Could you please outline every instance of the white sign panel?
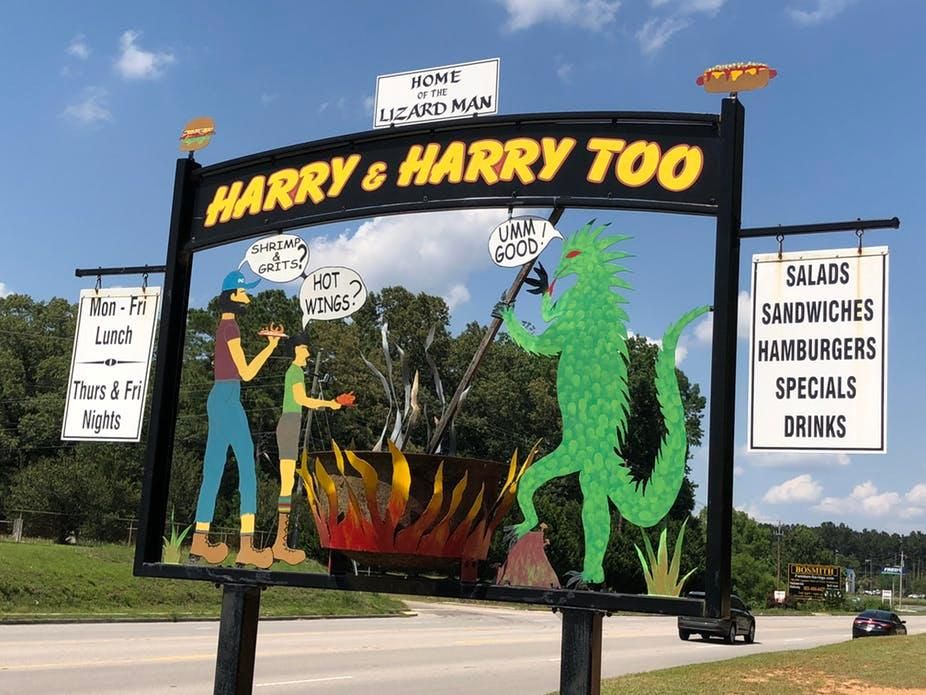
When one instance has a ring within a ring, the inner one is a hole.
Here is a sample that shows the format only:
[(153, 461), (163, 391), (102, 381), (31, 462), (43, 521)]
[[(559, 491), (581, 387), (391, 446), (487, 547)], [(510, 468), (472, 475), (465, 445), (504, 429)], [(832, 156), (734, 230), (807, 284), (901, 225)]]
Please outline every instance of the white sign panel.
[(144, 288), (118, 288), (81, 291), (61, 439), (139, 442), (161, 289), (151, 286)]
[(886, 416), (888, 308), (888, 247), (873, 247), (809, 252), (753, 255), (748, 448), (752, 452), (779, 451), (882, 453), (886, 452)]
[(377, 76), (373, 128), (384, 128), (396, 125), (471, 117), (475, 115), (494, 114), (498, 112), (498, 81), (500, 60), (495, 59), (437, 67), (423, 70)]

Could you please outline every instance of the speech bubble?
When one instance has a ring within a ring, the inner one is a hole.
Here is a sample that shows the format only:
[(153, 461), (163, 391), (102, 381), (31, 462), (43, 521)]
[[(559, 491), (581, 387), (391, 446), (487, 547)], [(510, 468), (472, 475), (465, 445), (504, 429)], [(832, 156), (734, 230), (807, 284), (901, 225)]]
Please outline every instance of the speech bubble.
[(249, 265), (254, 273), (270, 282), (281, 283), (289, 282), (298, 278), (302, 275), (308, 263), (309, 257), (309, 251), (307, 243), (298, 236), (286, 234), (278, 234), (273, 236), (263, 238), (253, 243), (247, 250), (239, 268), (245, 264)]
[(533, 216), (520, 216), (511, 218), (500, 224), (492, 231), (489, 241), (489, 251), (494, 264), (503, 267), (517, 267), (537, 258), (550, 242), (556, 238), (563, 239), (562, 234), (546, 219)]
[(363, 306), (367, 298), (367, 290), (360, 275), (350, 268), (331, 266), (316, 269), (305, 278), (300, 289), (299, 298), (304, 328), (312, 320), (333, 320), (348, 317)]

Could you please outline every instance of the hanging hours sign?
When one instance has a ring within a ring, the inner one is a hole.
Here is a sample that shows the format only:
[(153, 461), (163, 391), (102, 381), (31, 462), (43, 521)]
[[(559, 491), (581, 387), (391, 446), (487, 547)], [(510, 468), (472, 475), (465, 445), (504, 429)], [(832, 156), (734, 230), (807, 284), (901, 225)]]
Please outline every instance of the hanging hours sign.
[(780, 254), (753, 255), (748, 447), (749, 451), (785, 451), (886, 453), (886, 416), (888, 301), (888, 247), (873, 247)]
[(83, 290), (80, 297), (61, 439), (138, 442), (141, 434), (144, 407), (160, 297), (160, 287)]

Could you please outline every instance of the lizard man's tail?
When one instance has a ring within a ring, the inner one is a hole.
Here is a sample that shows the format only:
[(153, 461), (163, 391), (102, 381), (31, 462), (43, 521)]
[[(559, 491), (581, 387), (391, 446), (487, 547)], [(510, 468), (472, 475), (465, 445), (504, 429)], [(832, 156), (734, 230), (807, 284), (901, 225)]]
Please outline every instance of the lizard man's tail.
[(634, 493), (634, 501), (620, 503), (617, 498), (619, 494), (612, 496), (625, 519), (641, 527), (650, 527), (659, 522), (671, 508), (675, 501), (684, 478), (687, 449), (686, 419), (677, 381), (675, 353), (678, 341), (684, 328), (697, 318), (711, 310), (710, 306), (702, 306), (688, 312), (667, 329), (655, 365), (655, 380), (658, 400), (666, 429), (651, 476), (642, 495), (628, 484), (623, 487), (622, 494)]

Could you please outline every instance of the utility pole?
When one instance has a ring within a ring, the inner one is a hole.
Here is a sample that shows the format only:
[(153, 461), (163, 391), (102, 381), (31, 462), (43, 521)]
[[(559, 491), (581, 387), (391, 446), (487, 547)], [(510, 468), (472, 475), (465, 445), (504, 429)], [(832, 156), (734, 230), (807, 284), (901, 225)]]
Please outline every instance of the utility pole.
[(903, 587), (904, 563), (904, 552), (901, 546), (900, 557), (900, 573), (899, 586), (898, 607), (902, 607)]
[(780, 590), (781, 586), (780, 576), (781, 558), (781, 539), (783, 534), (780, 520), (775, 534), (777, 538), (777, 552), (776, 575), (776, 589)]

